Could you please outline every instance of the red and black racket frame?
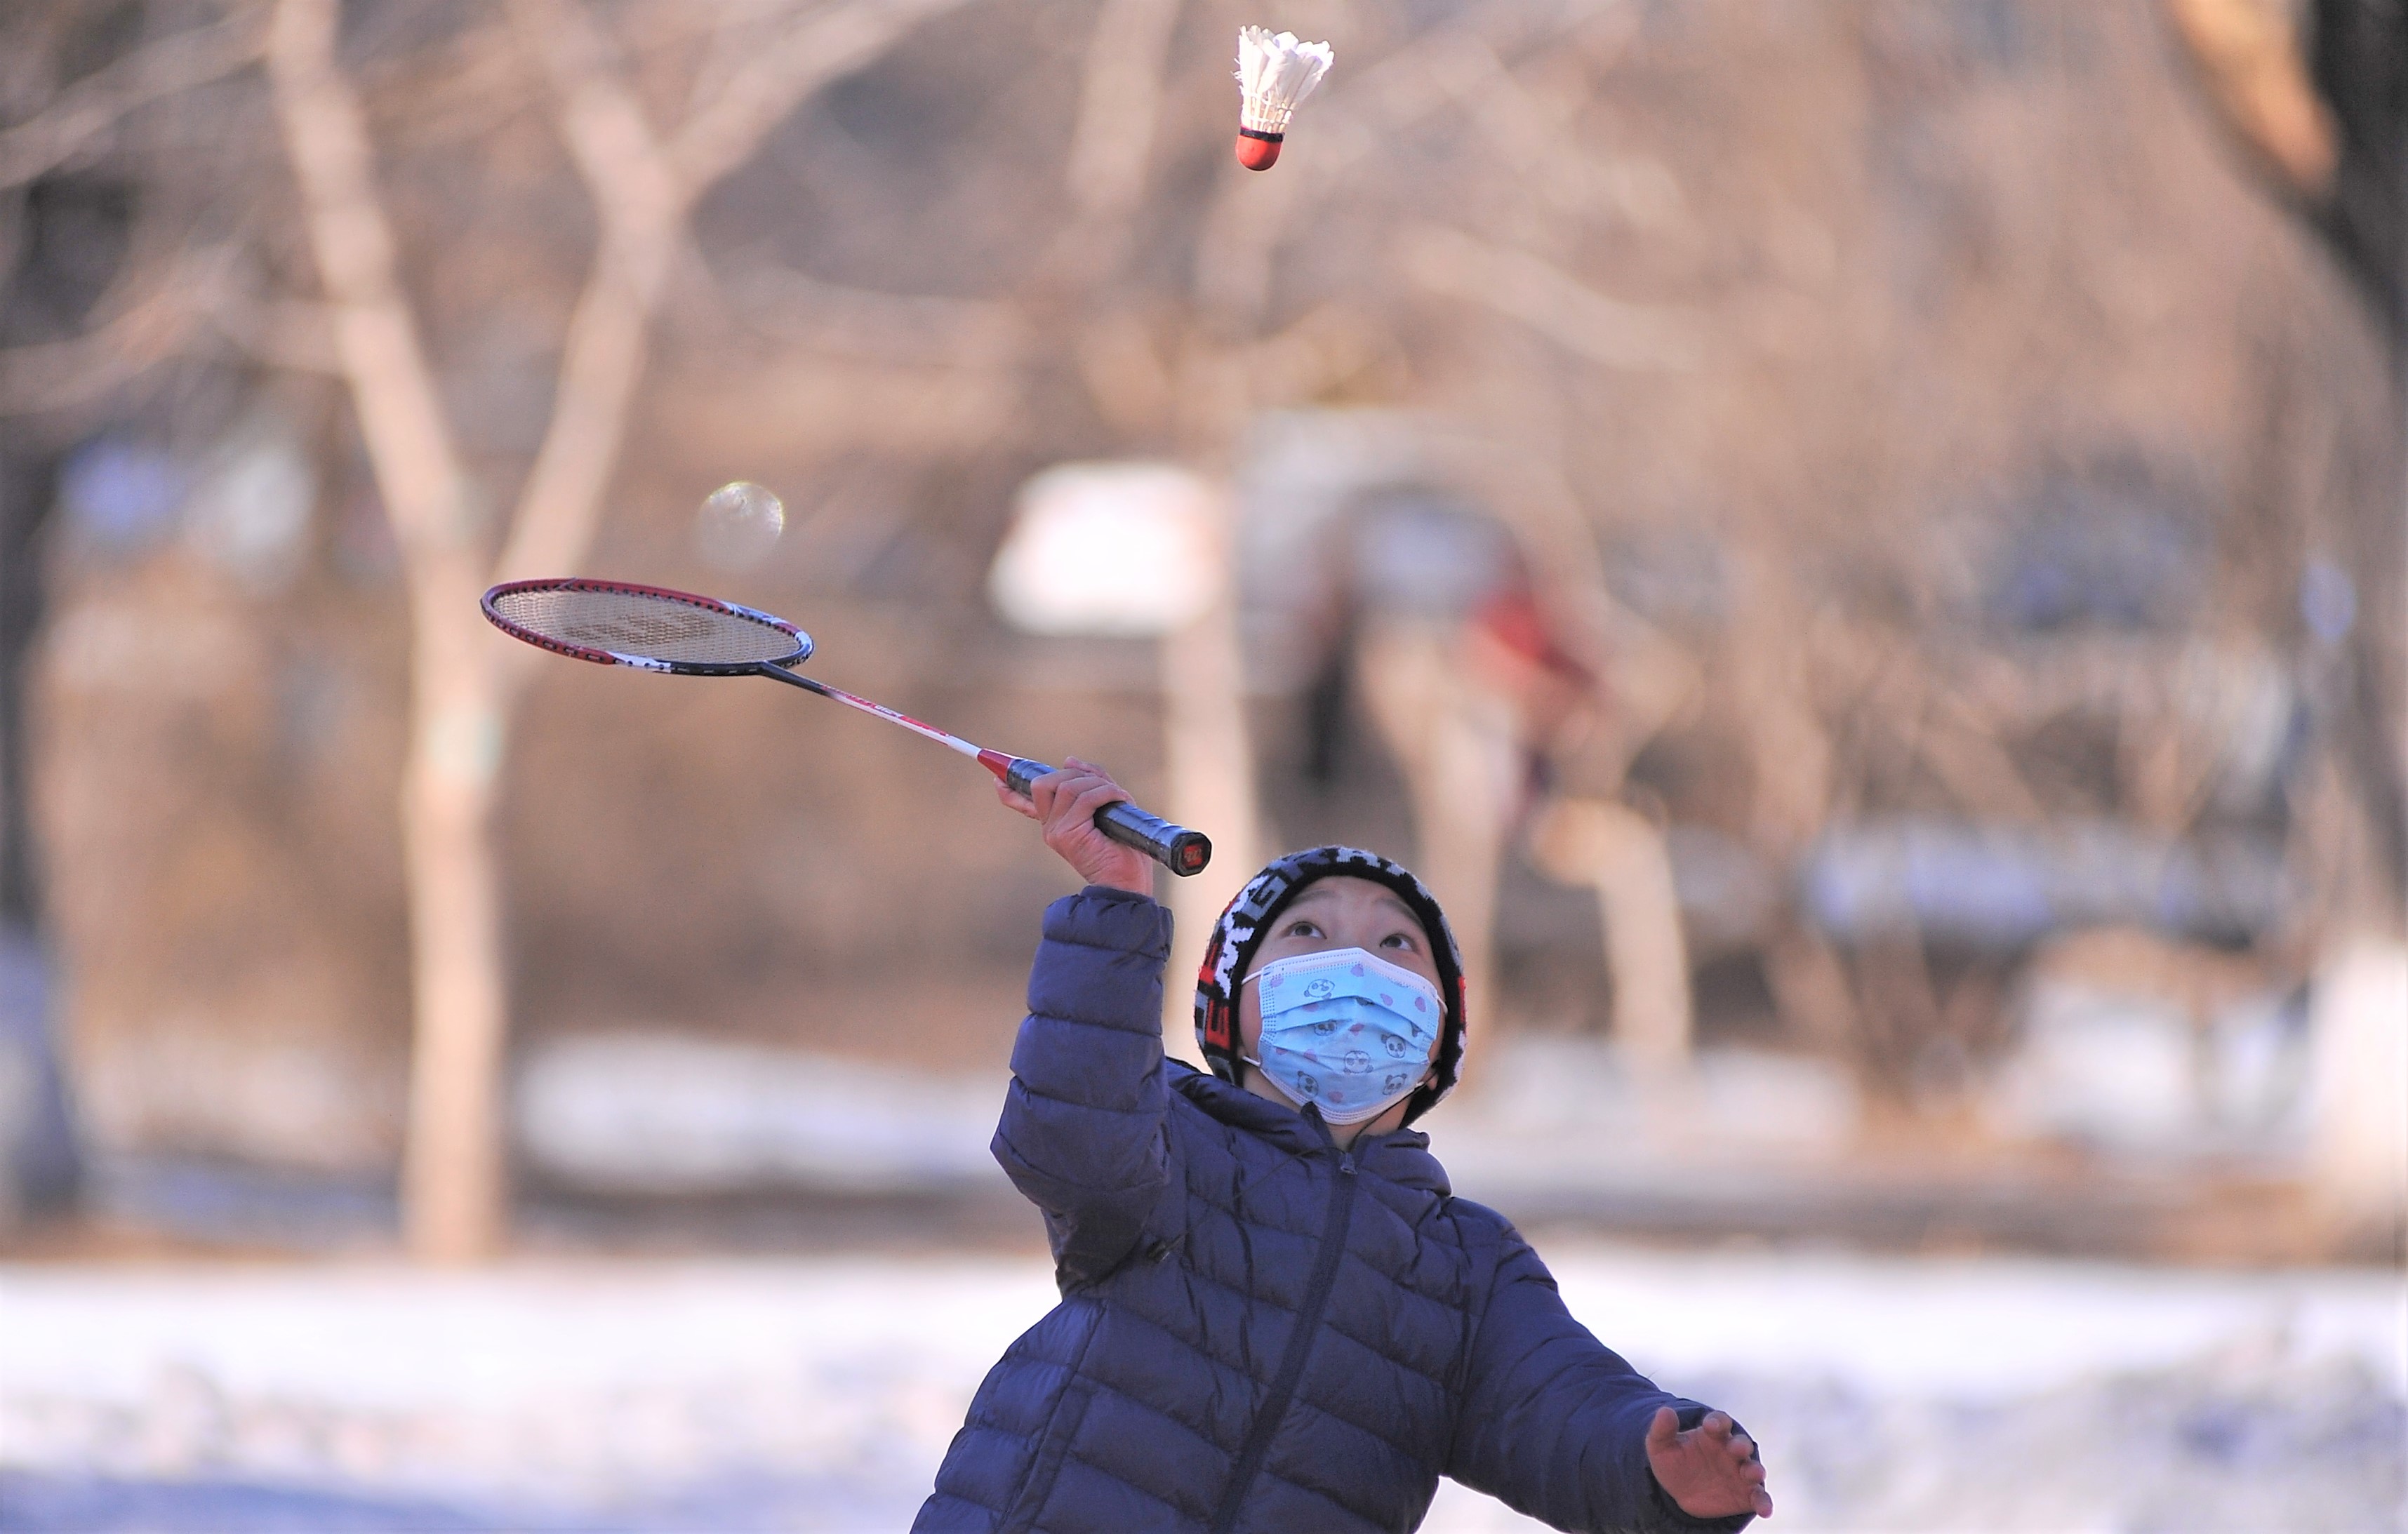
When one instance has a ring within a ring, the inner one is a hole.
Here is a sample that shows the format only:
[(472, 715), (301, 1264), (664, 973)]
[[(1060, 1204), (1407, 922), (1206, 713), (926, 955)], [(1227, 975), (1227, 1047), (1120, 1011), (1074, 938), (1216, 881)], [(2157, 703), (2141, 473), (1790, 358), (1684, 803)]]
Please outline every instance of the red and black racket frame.
[[(1057, 769), (1048, 764), (983, 748), (899, 711), (792, 670), (814, 652), (814, 640), (799, 627), (767, 611), (658, 586), (583, 578), (524, 580), (497, 585), (485, 593), (480, 607), (492, 624), (516, 639), (569, 658), (668, 675), (767, 677), (893, 722), (973, 758), (1016, 793), (1026, 796), (1035, 780)], [(782, 633), (794, 640), (793, 653), (773, 659), (727, 662), (678, 662), (575, 643), (525, 627), (497, 611), (497, 600), (516, 593), (580, 591), (630, 595), (675, 603), (747, 621)], [(1180, 877), (1193, 876), (1209, 865), (1212, 850), (1206, 835), (1158, 818), (1128, 800), (1107, 805), (1094, 817), (1097, 828), (1113, 840), (1147, 854)]]

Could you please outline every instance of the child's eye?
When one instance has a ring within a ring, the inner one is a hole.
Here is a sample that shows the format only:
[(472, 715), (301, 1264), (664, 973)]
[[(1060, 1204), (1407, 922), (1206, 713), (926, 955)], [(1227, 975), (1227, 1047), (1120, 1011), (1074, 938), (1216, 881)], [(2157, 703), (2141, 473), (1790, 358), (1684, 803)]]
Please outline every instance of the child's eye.
[(1310, 921), (1299, 919), (1291, 924), (1283, 935), (1302, 938), (1318, 938), (1324, 935), (1316, 925)]
[(1410, 951), (1414, 947), (1412, 938), (1405, 933), (1392, 933), (1383, 939), (1382, 946)]

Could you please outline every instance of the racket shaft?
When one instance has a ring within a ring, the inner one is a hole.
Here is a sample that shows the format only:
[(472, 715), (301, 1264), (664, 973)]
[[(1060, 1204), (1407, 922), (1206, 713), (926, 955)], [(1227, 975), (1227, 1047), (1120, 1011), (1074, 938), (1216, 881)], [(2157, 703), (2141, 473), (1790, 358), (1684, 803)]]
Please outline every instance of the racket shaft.
[[(1169, 823), (1127, 801), (1117, 801), (1097, 811), (1094, 818), (1096, 828), (1112, 840), (1145, 853), (1178, 876), (1188, 877), (1201, 871), (1209, 863), (1212, 852), (1209, 839), (1201, 833)], [(1033, 781), (1056, 769), (1045, 763), (1017, 757), (1010, 761), (1004, 774), (1005, 782), (1020, 795), (1028, 795)]]
[[(989, 751), (897, 711), (772, 663), (759, 667), (761, 673), (897, 724), (980, 761), (1018, 793), (1026, 796), (1034, 780), (1056, 769), (1048, 764)], [(1106, 807), (1094, 817), (1098, 829), (1114, 840), (1145, 853), (1181, 877), (1194, 876), (1208, 865), (1212, 852), (1207, 836), (1163, 820), (1125, 800)]]
[(772, 665), (759, 667), (763, 673), (901, 726), (973, 758), (981, 756), (981, 749), (969, 742), (892, 709), (788, 669)]

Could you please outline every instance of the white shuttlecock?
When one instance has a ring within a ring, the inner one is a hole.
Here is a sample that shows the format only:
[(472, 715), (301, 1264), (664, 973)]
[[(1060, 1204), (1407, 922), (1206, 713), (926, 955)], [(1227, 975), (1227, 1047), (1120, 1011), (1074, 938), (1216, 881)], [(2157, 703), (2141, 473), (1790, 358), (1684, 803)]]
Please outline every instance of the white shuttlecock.
[(1236, 150), (1238, 160), (1250, 170), (1267, 170), (1276, 162), (1288, 122), (1297, 105), (1315, 89), (1335, 60), (1327, 42), (1301, 43), (1292, 33), (1272, 33), (1261, 26), (1245, 26), (1239, 33), (1237, 79), (1241, 87), (1242, 108)]

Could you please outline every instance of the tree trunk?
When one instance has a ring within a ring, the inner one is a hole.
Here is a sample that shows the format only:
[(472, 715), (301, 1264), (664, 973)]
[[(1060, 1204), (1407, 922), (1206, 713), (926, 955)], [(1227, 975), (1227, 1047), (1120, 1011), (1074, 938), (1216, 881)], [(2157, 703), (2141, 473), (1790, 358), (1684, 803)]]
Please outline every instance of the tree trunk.
[(373, 183), (373, 158), (360, 101), (333, 59), (337, 12), (333, 0), (280, 0), (270, 34), (269, 65), (281, 127), (302, 198), (310, 242), (335, 319), (337, 353), (407, 571), (412, 621), (410, 744), (401, 805), (409, 894), (413, 1019), (413, 1077), (403, 1179), (409, 1250), (423, 1260), (469, 1261), (490, 1254), (498, 1241), (502, 1202), (497, 1097), (506, 987), (490, 820), (501, 740), (492, 645), (477, 608), (481, 583), (469, 487), (443, 421), (437, 391), (396, 275), (394, 239)]
[(1187, 982), (1201, 965), (1205, 940), (1221, 910), (1254, 872), (1264, 856), (1258, 826), (1250, 730), (1244, 704), (1244, 678), (1226, 552), (1225, 491), (1212, 509), (1219, 557), (1217, 600), (1195, 622), (1164, 637), (1161, 651), (1170, 817), (1181, 824), (1207, 830), (1213, 841), (1213, 858), (1207, 870), (1190, 878), (1168, 878), (1168, 904), (1174, 914), (1173, 951), (1166, 980), (1163, 1008), (1165, 1047), (1173, 1056), (1202, 1065), (1193, 1036), (1192, 997)]
[(408, 1250), (422, 1260), (454, 1263), (481, 1259), (498, 1250), (505, 1229), (507, 1184), (503, 1161), (501, 1088), (508, 1000), (497, 865), (492, 826), (503, 732), (491, 666), (474, 652), (494, 637), (482, 632), (473, 585), (429, 580), (416, 619), (411, 738), (403, 790), (402, 819), (409, 902), (414, 1025), (411, 1091), (402, 1191)]

